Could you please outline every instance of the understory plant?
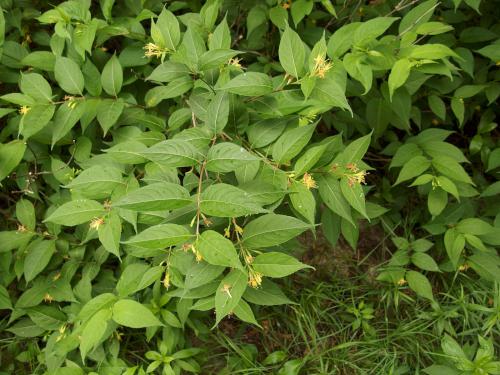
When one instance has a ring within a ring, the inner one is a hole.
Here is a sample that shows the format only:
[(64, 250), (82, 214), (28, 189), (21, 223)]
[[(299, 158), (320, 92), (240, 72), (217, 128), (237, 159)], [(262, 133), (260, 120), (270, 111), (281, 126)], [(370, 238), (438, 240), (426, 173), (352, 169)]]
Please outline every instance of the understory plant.
[[(465, 273), (492, 286), (500, 281), (500, 180), (500, 149), (496, 119), (498, 111), (500, 48), (499, 2), (495, 1), (392, 1), (234, 1), (74, 0), (53, 2), (0, 0), (0, 94), (0, 204), (0, 324), (13, 357), (2, 357), (8, 372), (22, 366), (28, 373), (67, 374), (202, 373), (203, 351), (196, 342), (221, 323), (261, 325), (255, 309), (292, 303), (277, 281), (299, 271), (313, 273), (315, 269), (295, 257), (299, 235), (325, 236), (333, 247), (341, 238), (355, 249), (370, 225), (390, 237), (389, 254), (376, 275), (392, 306), (423, 300), (436, 315), (442, 308), (437, 297)], [(457, 373), (499, 373), (489, 330), (480, 337), (477, 353), (462, 353), (454, 331), (443, 327), (443, 352)], [(347, 311), (353, 316), (350, 325), (372, 338), (373, 308), (359, 300)], [(291, 364), (282, 374), (297, 374), (301, 367)]]

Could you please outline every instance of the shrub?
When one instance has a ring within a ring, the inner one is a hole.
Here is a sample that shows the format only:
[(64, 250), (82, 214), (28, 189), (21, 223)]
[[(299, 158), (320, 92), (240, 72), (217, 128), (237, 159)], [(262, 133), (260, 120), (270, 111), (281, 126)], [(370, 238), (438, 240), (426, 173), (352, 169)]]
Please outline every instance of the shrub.
[[(307, 230), (316, 233), (320, 227), (333, 246), (341, 236), (355, 248), (364, 224), (401, 228), (391, 234), (395, 252), (377, 277), (399, 298), (409, 289), (438, 308), (430, 279), (442, 272), (452, 277), (471, 268), (478, 279), (500, 282), (500, 222), (498, 173), (500, 156), (495, 118), (500, 90), (498, 71), (498, 5), (493, 1), (393, 1), (357, 2), (329, 1), (171, 2), (122, 0), (46, 2), (2, 0), (0, 4), (8, 16), (0, 19), (2, 52), (0, 78), (3, 83), (0, 164), (3, 204), (2, 210), (0, 308), (7, 310), (3, 324), (8, 332), (40, 347), (40, 371), (68, 373), (138, 371), (127, 351), (121, 350), (121, 336), (145, 327), (145, 340), (158, 342), (158, 350), (147, 352), (148, 372), (160, 370), (165, 374), (201, 371), (188, 332), (201, 333), (233, 313), (242, 322), (258, 325), (252, 307), (290, 303), (275, 280), (309, 267), (292, 256), (296, 237)], [(204, 312), (215, 310), (214, 319)]]

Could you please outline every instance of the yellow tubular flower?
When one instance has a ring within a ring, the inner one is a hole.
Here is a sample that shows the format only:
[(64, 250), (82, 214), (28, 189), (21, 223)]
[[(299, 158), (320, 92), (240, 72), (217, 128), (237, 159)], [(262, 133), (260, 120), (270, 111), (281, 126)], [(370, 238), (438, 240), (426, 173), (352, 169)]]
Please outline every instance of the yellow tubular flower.
[(315, 64), (311, 73), (311, 76), (315, 77), (324, 78), (327, 72), (333, 67), (333, 63), (321, 55), (317, 55), (314, 59)]
[(261, 285), (262, 281), (262, 274), (250, 268), (249, 272), (249, 276), (248, 285), (252, 287), (253, 288), (257, 288)]
[(102, 218), (94, 218), (90, 223), (90, 228), (96, 230), (103, 224), (104, 224), (104, 219)]
[(19, 112), (22, 116), (23, 115), (27, 114), (30, 110), (31, 108), (27, 106), (21, 106), (19, 110)]
[(302, 181), (303, 185), (305, 185), (309, 190), (313, 188), (317, 188), (317, 185), (315, 181), (311, 175), (307, 173), (306, 172), (303, 176)]
[(160, 58), (165, 51), (160, 48), (160, 47), (153, 43), (147, 43), (143, 48), (145, 51), (144, 55), (148, 58), (155, 57)]

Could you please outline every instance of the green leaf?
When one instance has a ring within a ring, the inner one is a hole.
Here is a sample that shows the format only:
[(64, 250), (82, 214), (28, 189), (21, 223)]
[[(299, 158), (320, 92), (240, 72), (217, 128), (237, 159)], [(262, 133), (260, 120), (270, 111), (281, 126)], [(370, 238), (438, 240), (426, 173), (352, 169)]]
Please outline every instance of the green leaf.
[(391, 102), (395, 90), (400, 87), (404, 85), (408, 78), (411, 70), (412, 64), (408, 59), (404, 58), (397, 61), (392, 68), (388, 80), (389, 90)]
[(400, 183), (411, 179), (420, 175), (424, 172), (431, 166), (431, 162), (425, 157), (420, 155), (417, 155), (405, 163), (402, 168), (394, 185), (400, 184)]
[(46, 104), (42, 105), (35, 105), (31, 107), (27, 113), (23, 115), (19, 124), (19, 133), (23, 135), (27, 139), (38, 133), (48, 125), (54, 114), (56, 106), (53, 104)]
[(311, 224), (314, 225), (315, 221), (316, 203), (315, 197), (311, 191), (302, 183), (298, 181), (292, 181), (289, 192), (289, 198), (291, 203), (294, 210), (298, 213)]
[(98, 227), (98, 236), (100, 241), (106, 250), (111, 253), (119, 257), (119, 246), (122, 228), (121, 221), (117, 213), (111, 211), (104, 219), (104, 223)]
[(283, 253), (273, 252), (259, 254), (254, 260), (252, 264), (255, 270), (265, 276), (276, 278), (279, 278), (287, 276), (300, 270), (306, 268), (314, 268), (299, 261), (295, 258)]
[(36, 218), (35, 209), (33, 205), (30, 200), (24, 199), (20, 199), (16, 204), (16, 215), (17, 219), (23, 226), (32, 231), (36, 230), (35, 229), (36, 223)]
[(150, 267), (149, 265), (142, 263), (131, 263), (123, 271), (116, 285), (116, 289), (120, 297), (125, 297), (143, 289), (150, 285), (159, 279), (164, 271), (164, 267), (160, 266)]
[(248, 223), (244, 228), (242, 239), (244, 246), (251, 248), (262, 248), (276, 246), (298, 236), (298, 235), (311, 228), (310, 225), (290, 216), (274, 214), (266, 214)]
[(444, 238), (444, 243), (446, 251), (450, 260), (455, 268), (455, 270), (458, 266), (459, 261), (465, 246), (465, 237), (461, 234), (460, 234), (454, 229), (450, 229), (446, 231)]
[(65, 91), (70, 94), (79, 95), (83, 95), (84, 83), (84, 77), (80, 68), (77, 63), (67, 57), (57, 56), (55, 64), (54, 69), (55, 78), (61, 88)]
[(22, 64), (46, 71), (54, 71), (56, 56), (52, 52), (46, 51), (34, 51), (24, 57), (21, 61)]
[(203, 213), (207, 215), (219, 217), (236, 217), (266, 212), (248, 193), (238, 188), (228, 184), (222, 183), (218, 183), (208, 187), (201, 195), (201, 199), (200, 208)]
[(100, 342), (107, 330), (109, 320), (110, 320), (113, 312), (109, 309), (102, 309), (90, 318), (83, 328), (83, 329), (79, 338), (80, 344), (80, 352), (83, 361), (88, 353), (92, 351)]
[(240, 299), (240, 300), (233, 310), (234, 314), (241, 320), (248, 323), (253, 324), (260, 327), (256, 320), (252, 310), (248, 303), (246, 302), (242, 299)]
[(355, 45), (362, 46), (371, 41), (375, 39), (384, 33), (399, 17), (377, 17), (366, 21), (365, 21), (359, 25), (354, 32), (354, 36), (353, 40)]
[(304, 71), (305, 55), (305, 47), (299, 35), (289, 27), (287, 27), (281, 37), (279, 48), (279, 59), (282, 66), (288, 74), (296, 78), (301, 77)]
[(219, 143), (211, 147), (208, 153), (207, 158), (206, 168), (208, 171), (225, 173), (230, 172), (243, 167), (250, 162), (260, 160), (259, 158), (251, 154), (241, 146), (230, 142), (222, 142), (224, 143)]
[(83, 115), (86, 108), (85, 102), (70, 102), (68, 101), (60, 105), (55, 114), (53, 129), (52, 134), (52, 139), (51, 146), (53, 147), (60, 140), (73, 128)]
[(414, 29), (420, 25), (430, 20), (432, 16), (437, 5), (437, 0), (427, 0), (416, 6), (411, 8), (405, 15), (402, 19), (399, 25), (399, 34), (406, 33)]
[(170, 82), (165, 86), (158, 86), (151, 89), (146, 93), (144, 100), (147, 107), (153, 107), (157, 106), (160, 102), (166, 99), (170, 99), (182, 96), (184, 94), (190, 90), (193, 86), (193, 82), (191, 78), (184, 76), (180, 76), (180, 77)]
[(370, 145), (371, 139), (371, 133), (362, 137), (358, 138), (349, 144), (341, 153), (338, 158), (335, 159), (335, 161), (343, 164), (354, 163), (360, 163), (363, 157), (367, 151)]
[(243, 96), (260, 96), (273, 92), (273, 87), (272, 82), (268, 75), (263, 73), (253, 72), (247, 72), (237, 76), (225, 84), (220, 90), (224, 90), (229, 92)]
[(50, 222), (56, 224), (68, 226), (75, 226), (89, 221), (95, 218), (101, 217), (105, 214), (105, 210), (102, 204), (94, 200), (78, 199), (66, 203), (57, 208), (44, 222)]
[(455, 230), (462, 234), (483, 235), (491, 233), (494, 229), (490, 224), (478, 218), (467, 218), (462, 220), (456, 225)]
[(12, 309), (12, 302), (11, 302), (9, 294), (6, 288), (5, 287), (0, 285), (0, 310), (11, 309)]
[(39, 240), (31, 243), (26, 250), (27, 254), (24, 263), (24, 275), (27, 282), (33, 280), (39, 273), (43, 271), (48, 264), (50, 260), (56, 249), (54, 240)]
[(354, 38), (354, 34), (356, 30), (361, 24), (361, 22), (353, 22), (345, 24), (335, 31), (328, 41), (327, 48), (327, 52), (329, 57), (334, 58), (339, 58), (344, 54), (351, 48)]
[(207, 284), (219, 277), (225, 269), (225, 267), (221, 266), (212, 265), (208, 263), (204, 262), (199, 262), (189, 268), (186, 274), (185, 281), (185, 289), (193, 289)]
[(44, 102), (48, 103), (52, 102), (52, 91), (51, 87), (44, 77), (37, 73), (29, 73), (25, 74), (21, 74), (20, 86), (22, 93), (27, 95), (34, 99), (38, 102)]
[(153, 314), (147, 307), (135, 301), (127, 299), (118, 300), (113, 306), (112, 311), (112, 319), (120, 325), (132, 328), (139, 328), (160, 326), (164, 326)]
[(231, 44), (231, 34), (227, 23), (226, 16), (221, 22), (215, 29), (208, 41), (208, 46), (210, 50), (221, 49), (226, 49), (230, 48)]
[(155, 225), (148, 228), (124, 242), (126, 244), (151, 249), (160, 249), (185, 243), (189, 241), (193, 236), (188, 229), (183, 226), (175, 224), (158, 224), (160, 225)]
[(123, 71), (120, 63), (118, 59), (115, 54), (107, 61), (104, 67), (101, 76), (101, 81), (102, 87), (106, 93), (112, 96), (116, 97), (119, 93), (121, 89), (123, 82)]
[(21, 140), (15, 140), (5, 144), (0, 144), (0, 182), (11, 173), (18, 165), (23, 158), (26, 149), (26, 145), (25, 141)]
[(159, 16), (156, 24), (158, 27), (163, 37), (163, 42), (165, 47), (174, 52), (180, 40), (180, 32), (179, 23), (177, 19), (174, 14), (167, 9), (163, 8)]
[(438, 272), (440, 271), (438, 266), (434, 260), (431, 256), (425, 253), (421, 252), (416, 252), (411, 256), (411, 260), (414, 265), (423, 270), (434, 272)]
[(329, 175), (325, 176), (321, 176), (318, 180), (318, 186), (320, 195), (325, 204), (336, 214), (340, 216), (348, 221), (354, 225), (351, 213), (351, 209), (348, 203), (343, 196), (338, 179), (336, 177)]
[(97, 119), (105, 135), (106, 135), (110, 128), (115, 124), (122, 113), (124, 111), (125, 105), (124, 101), (120, 99), (117, 100), (113, 99), (103, 99), (99, 101), (97, 109)]
[(203, 257), (204, 260), (213, 265), (224, 266), (235, 268), (242, 268), (238, 255), (231, 241), (225, 238), (220, 234), (211, 230), (209, 230), (202, 233), (197, 244), (197, 248)]
[(439, 96), (435, 95), (430, 95), (428, 98), (428, 104), (433, 113), (440, 118), (440, 119), (445, 120), (446, 116), (446, 106), (444, 102)]
[(222, 132), (228, 122), (230, 108), (229, 110), (229, 95), (225, 92), (219, 91), (213, 98), (207, 108), (207, 118), (206, 125), (214, 134), (218, 134)]
[(312, 124), (286, 130), (274, 144), (272, 150), (273, 159), (279, 163), (284, 163), (289, 161), (301, 152), (303, 148), (307, 145), (313, 134), (316, 126)]
[(199, 61), (199, 70), (203, 71), (216, 68), (219, 68), (228, 62), (228, 61), (241, 52), (235, 50), (229, 49), (214, 49), (206, 52), (201, 55)]
[(142, 187), (127, 194), (119, 199), (113, 206), (136, 211), (165, 211), (183, 207), (193, 202), (188, 191), (183, 187), (177, 184), (169, 182), (159, 182)]
[(369, 220), (366, 210), (365, 199), (364, 193), (361, 184), (355, 183), (350, 183), (348, 178), (344, 177), (340, 180), (340, 186), (343, 196), (352, 207), (361, 214), (367, 219)]
[(193, 145), (187, 141), (178, 139), (171, 139), (157, 143), (141, 154), (148, 159), (161, 164), (166, 167), (190, 167), (196, 165), (201, 157), (198, 150)]
[(118, 186), (123, 184), (122, 172), (117, 168), (105, 165), (96, 165), (82, 171), (79, 175), (64, 187), (80, 192), (79, 193), (86, 198), (101, 199), (109, 197), (114, 189)]
[(459, 56), (448, 47), (442, 44), (425, 44), (421, 45), (413, 46), (410, 53), (408, 57), (415, 59), (428, 59), (432, 60), (441, 59), (447, 57), (455, 57)]
[(215, 297), (216, 325), (226, 316), (233, 311), (238, 304), (247, 286), (247, 273), (238, 269), (234, 269), (221, 281), (217, 289)]
[(262, 282), (261, 287), (257, 289), (253, 288), (247, 288), (243, 296), (244, 299), (249, 302), (256, 305), (269, 306), (288, 304), (294, 304), (281, 290), (278, 285), (267, 279), (264, 279)]
[(315, 166), (318, 161), (319, 161), (328, 147), (330, 145), (326, 143), (315, 146), (310, 147), (296, 162), (294, 166), (294, 171), (297, 176), (301, 176)]
[(432, 163), (433, 167), (438, 171), (453, 180), (454, 180), (474, 185), (471, 179), (467, 173), (459, 163), (454, 159), (447, 156), (437, 156), (433, 158)]
[(166, 61), (156, 67), (150, 75), (145, 80), (160, 82), (170, 82), (174, 80), (183, 76), (187, 76), (190, 72), (187, 66), (183, 64), (171, 61)]
[(446, 206), (448, 202), (448, 196), (445, 190), (438, 187), (431, 189), (428, 195), (428, 208), (431, 215), (436, 216), (442, 212)]
[(407, 281), (409, 286), (418, 296), (434, 301), (434, 299), (432, 291), (432, 287), (427, 277), (420, 273), (415, 271), (407, 271), (406, 276)]

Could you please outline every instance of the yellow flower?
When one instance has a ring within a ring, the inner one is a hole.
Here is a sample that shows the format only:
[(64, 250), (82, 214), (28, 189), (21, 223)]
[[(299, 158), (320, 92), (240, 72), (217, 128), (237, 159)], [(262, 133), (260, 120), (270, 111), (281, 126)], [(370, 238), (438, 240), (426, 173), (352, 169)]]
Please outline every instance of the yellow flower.
[(290, 8), (292, 3), (292, 0), (289, 0), (284, 2), (281, 5), (281, 6), (284, 10), (285, 8), (285, 10)]
[(149, 58), (154, 57), (160, 58), (166, 51), (161, 48), (155, 44), (153, 43), (147, 43), (143, 48), (145, 51), (145, 57)]
[(245, 263), (247, 264), (251, 264), (253, 262), (254, 258), (252, 255), (248, 254), (244, 256)]
[(326, 73), (333, 67), (333, 63), (321, 55), (317, 55), (314, 59), (315, 64), (311, 73), (311, 76), (315, 77), (324, 78)]
[(23, 115), (27, 114), (30, 110), (31, 108), (27, 106), (21, 106), (19, 110), (19, 112), (22, 116)]
[(367, 174), (367, 172), (363, 170), (361, 170), (351, 175), (349, 175), (347, 176), (348, 180), (348, 183), (350, 187), (354, 186), (356, 184), (366, 184), (365, 177)]
[(256, 288), (260, 286), (262, 282), (262, 274), (250, 268), (249, 272), (249, 276), (248, 285), (252, 287), (252, 288)]
[(90, 223), (90, 229), (98, 230), (99, 227), (103, 224), (104, 224), (104, 219), (102, 218), (94, 218)]
[(44, 301), (50, 303), (53, 301), (53, 297), (48, 293), (45, 293), (44, 297), (43, 298)]
[(232, 58), (228, 61), (228, 65), (235, 66), (233, 67), (240, 68), (241, 70), (242, 66), (240, 63), (242, 59), (238, 58), (234, 57), (236, 58)]
[(224, 284), (222, 289), (220, 290), (225, 293), (230, 297), (228, 298), (232, 298), (232, 296), (230, 292), (231, 288), (231, 285), (227, 284)]
[(307, 189), (317, 188), (317, 185), (315, 181), (311, 175), (307, 173), (306, 172), (303, 176), (302, 181), (303, 185), (305, 185)]
[(406, 284), (407, 282), (404, 278), (400, 278), (402, 279), (398, 280), (397, 284), (400, 286), (402, 286)]
[(163, 282), (164, 287), (167, 289), (170, 287), (170, 274), (167, 272), (165, 275)]
[(27, 232), (28, 230), (24, 225), (20, 224), (18, 224), (18, 226), (17, 231), (20, 232)]

